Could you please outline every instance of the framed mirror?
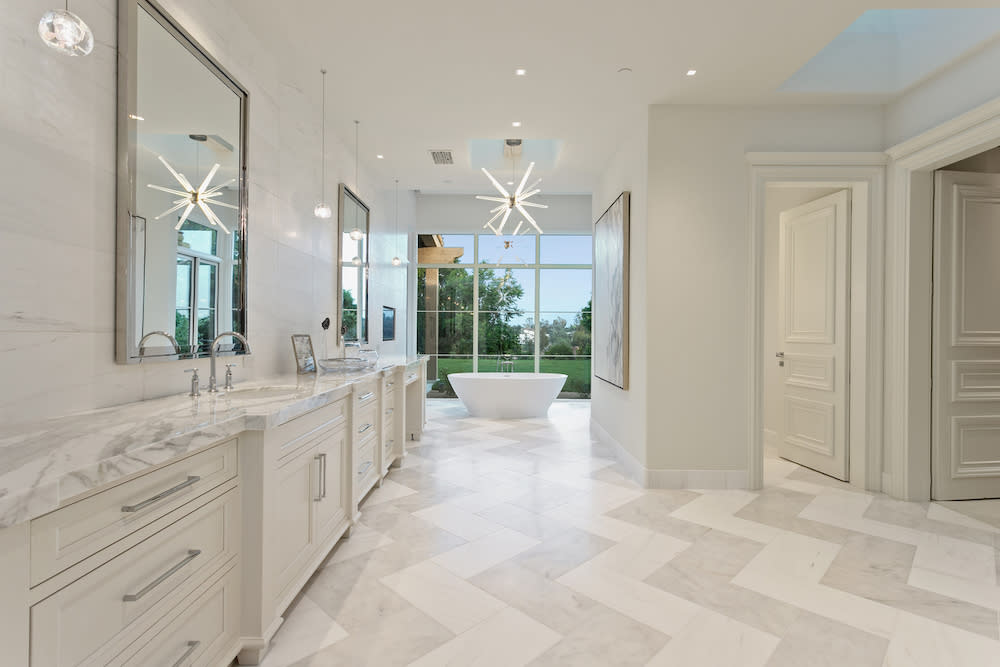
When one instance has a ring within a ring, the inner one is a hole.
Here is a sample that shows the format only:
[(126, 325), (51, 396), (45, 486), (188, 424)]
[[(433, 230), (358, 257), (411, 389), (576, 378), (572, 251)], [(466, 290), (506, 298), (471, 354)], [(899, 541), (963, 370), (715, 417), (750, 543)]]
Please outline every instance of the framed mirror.
[(339, 221), (341, 244), (341, 278), (342, 306), (340, 310), (340, 327), (342, 343), (368, 344), (368, 312), (369, 238), (370, 208), (345, 185), (340, 183), (339, 192)]
[[(148, 359), (179, 359), (210, 355), (210, 345), (218, 334), (229, 331), (247, 333), (247, 91), (159, 6), (148, 0), (119, 0), (117, 266), (116, 357), (119, 363), (135, 363)], [(243, 353), (242, 346), (224, 338), (220, 350)]]

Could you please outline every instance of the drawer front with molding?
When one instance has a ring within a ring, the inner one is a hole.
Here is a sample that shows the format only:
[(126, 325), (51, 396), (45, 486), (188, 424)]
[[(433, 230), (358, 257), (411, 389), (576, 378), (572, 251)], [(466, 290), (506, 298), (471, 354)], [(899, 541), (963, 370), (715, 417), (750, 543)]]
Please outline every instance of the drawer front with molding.
[(389, 371), (385, 373), (383, 380), (383, 393), (388, 394), (394, 391), (397, 380), (395, 371)]
[(420, 372), (420, 363), (408, 365), (405, 372), (405, 384), (408, 385), (415, 381), (419, 378)]
[(383, 442), (382, 463), (383, 473), (387, 470), (395, 457), (395, 440), (390, 435), (386, 435)]
[(328, 405), (305, 414), (275, 428), (268, 437), (280, 444), (279, 459), (293, 454), (304, 447), (312, 445), (317, 431), (326, 430), (346, 423), (349, 407), (349, 400), (345, 397)]
[(167, 627), (152, 637), (139, 639), (137, 651), (126, 651), (130, 656), (111, 662), (113, 666), (138, 666), (188, 667), (213, 666), (220, 657), (219, 653), (232, 645), (239, 635), (239, 567), (233, 567), (222, 578), (211, 585), (169, 623)]
[(370, 439), (368, 443), (357, 448), (357, 453), (355, 459), (355, 496), (357, 500), (367, 493), (378, 478), (378, 471), (375, 458), (377, 452), (376, 447), (376, 442)]
[(377, 396), (377, 382), (373, 380), (362, 382), (357, 384), (355, 388), (356, 403), (360, 407), (366, 406), (375, 403)]
[(377, 431), (378, 420), (377, 405), (371, 405), (358, 411), (358, 417), (355, 426), (355, 438), (357, 442), (361, 442), (375, 435)]
[(383, 401), (382, 409), (383, 423), (386, 427), (390, 426), (394, 417), (395, 411), (395, 401), (392, 396), (388, 396)]
[(31, 632), (31, 667), (48, 667), (84, 664), (105, 664), (104, 656), (120, 654), (120, 642), (132, 639), (161, 617), (165, 611), (189, 594), (223, 564), (238, 553), (240, 509), (238, 489), (232, 489), (32, 607), (30, 612)]
[(234, 439), (66, 506), (32, 521), (30, 525), (31, 554), (31, 585), (36, 585), (92, 555), (217, 486), (235, 477), (238, 471), (238, 442)]

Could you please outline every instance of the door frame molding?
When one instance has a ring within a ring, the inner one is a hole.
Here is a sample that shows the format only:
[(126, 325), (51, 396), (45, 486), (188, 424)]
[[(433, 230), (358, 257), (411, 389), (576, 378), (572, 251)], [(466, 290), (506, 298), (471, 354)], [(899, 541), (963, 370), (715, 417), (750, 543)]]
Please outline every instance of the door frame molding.
[[(773, 153), (751, 152), (746, 155), (750, 172), (749, 220), (750, 224), (748, 299), (748, 355), (750, 362), (748, 377), (748, 485), (751, 490), (763, 487), (764, 422), (763, 418), (764, 368), (764, 242), (766, 194), (768, 187), (798, 187), (851, 188), (853, 207), (864, 206), (867, 218), (867, 235), (852, 234), (850, 367), (850, 422), (849, 457), (852, 483), (874, 492), (882, 488), (882, 383), (883, 345), (882, 332), (885, 220), (886, 166), (887, 156), (883, 153)], [(859, 387), (858, 377), (865, 378)]]
[(1000, 98), (887, 149), (889, 195), (887, 200), (885, 310), (885, 413), (884, 436), (886, 469), (884, 491), (893, 497), (914, 501), (929, 501), (931, 489), (931, 398), (932, 262), (934, 170), (1000, 145)]

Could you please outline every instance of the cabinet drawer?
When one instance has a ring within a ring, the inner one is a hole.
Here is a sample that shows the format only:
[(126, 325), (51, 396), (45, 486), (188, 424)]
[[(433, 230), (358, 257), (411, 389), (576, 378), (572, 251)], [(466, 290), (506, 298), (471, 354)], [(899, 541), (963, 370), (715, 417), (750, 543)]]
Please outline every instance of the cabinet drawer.
[(390, 371), (385, 374), (383, 378), (383, 390), (384, 394), (389, 394), (394, 391), (397, 379), (394, 371)]
[(30, 523), (31, 561), (31, 586), (36, 585), (92, 555), (217, 486), (235, 477), (238, 471), (238, 442), (234, 439), (64, 507), (34, 520)]
[(234, 488), (32, 607), (31, 614), (31, 667), (67, 666), (81, 664), (104, 664), (103, 656), (119, 654), (119, 644), (127, 637), (129, 641), (162, 616), (170, 607), (192, 591), (214, 571), (237, 553), (239, 538), (239, 490)]
[(362, 441), (367, 439), (376, 434), (378, 424), (377, 411), (377, 405), (374, 404), (359, 410), (356, 424), (354, 429), (356, 441)]
[(377, 397), (377, 383), (373, 380), (362, 382), (357, 384), (355, 390), (356, 402), (359, 407), (369, 405), (375, 402)]
[(376, 452), (376, 442), (371, 439), (368, 443), (359, 447), (355, 459), (355, 490), (356, 500), (364, 496), (378, 478), (378, 471), (375, 460)]
[(419, 364), (416, 365), (408, 366), (405, 372), (405, 384), (408, 385), (418, 380), (420, 373), (420, 369)]
[(388, 434), (384, 439), (383, 444), (382, 459), (382, 467), (384, 472), (388, 468), (394, 458), (395, 444), (395, 440), (391, 438)]
[(388, 397), (383, 400), (382, 411), (383, 424), (387, 425), (391, 424), (395, 413), (395, 401), (393, 397)]
[(273, 437), (275, 442), (280, 443), (278, 457), (283, 458), (293, 454), (301, 448), (312, 444), (317, 431), (331, 428), (346, 422), (350, 403), (345, 397), (337, 401), (296, 418), (277, 427), (269, 437)]
[(179, 614), (160, 632), (151, 637), (143, 637), (137, 642), (138, 650), (129, 652), (129, 658), (115, 660), (112, 665), (134, 666), (195, 667), (214, 665), (220, 657), (227, 658), (232, 656), (219, 656), (220, 652), (232, 646), (238, 637), (239, 601), (239, 567), (232, 567), (222, 578), (210, 586)]

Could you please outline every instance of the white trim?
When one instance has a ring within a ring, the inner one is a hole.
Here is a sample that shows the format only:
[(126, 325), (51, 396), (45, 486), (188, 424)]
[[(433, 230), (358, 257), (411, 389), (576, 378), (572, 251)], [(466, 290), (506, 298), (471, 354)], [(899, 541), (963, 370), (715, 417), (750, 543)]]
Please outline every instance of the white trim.
[(1000, 102), (999, 98), (890, 148), (888, 214), (886, 231), (885, 338), (886, 342), (885, 375), (885, 442), (888, 483), (883, 489), (893, 497), (924, 502), (930, 498), (931, 409), (930, 390), (931, 271), (930, 266), (933, 183), (933, 171), (954, 162), (994, 147), (1000, 142)]
[(852, 470), (859, 470), (861, 478), (853, 481), (867, 490), (881, 490), (882, 376), (883, 346), (882, 336), (883, 268), (883, 246), (885, 226), (885, 155), (881, 153), (747, 153), (750, 165), (748, 318), (748, 354), (749, 358), (748, 395), (748, 488), (757, 489), (763, 486), (764, 429), (763, 424), (763, 365), (764, 361), (763, 264), (766, 191), (768, 186), (813, 186), (863, 188), (867, 201), (868, 232), (866, 242), (854, 245), (867, 256), (867, 270), (860, 281), (866, 304), (866, 319), (861, 346), (855, 345), (851, 356), (852, 376), (864, 375), (863, 388), (855, 381), (853, 393), (864, 397), (859, 403), (852, 400), (852, 433), (856, 424), (862, 429), (864, 457), (852, 464)]
[(623, 467), (626, 476), (641, 487), (649, 489), (747, 489), (748, 474), (746, 470), (695, 470), (647, 469), (622, 445), (605, 430), (598, 422), (591, 418), (590, 425), (592, 435), (600, 442), (614, 450), (615, 457)]
[(641, 462), (637, 459), (598, 422), (591, 416), (590, 423), (591, 433), (598, 441), (614, 450), (615, 457), (624, 468), (626, 477), (646, 489), (647, 471)]

